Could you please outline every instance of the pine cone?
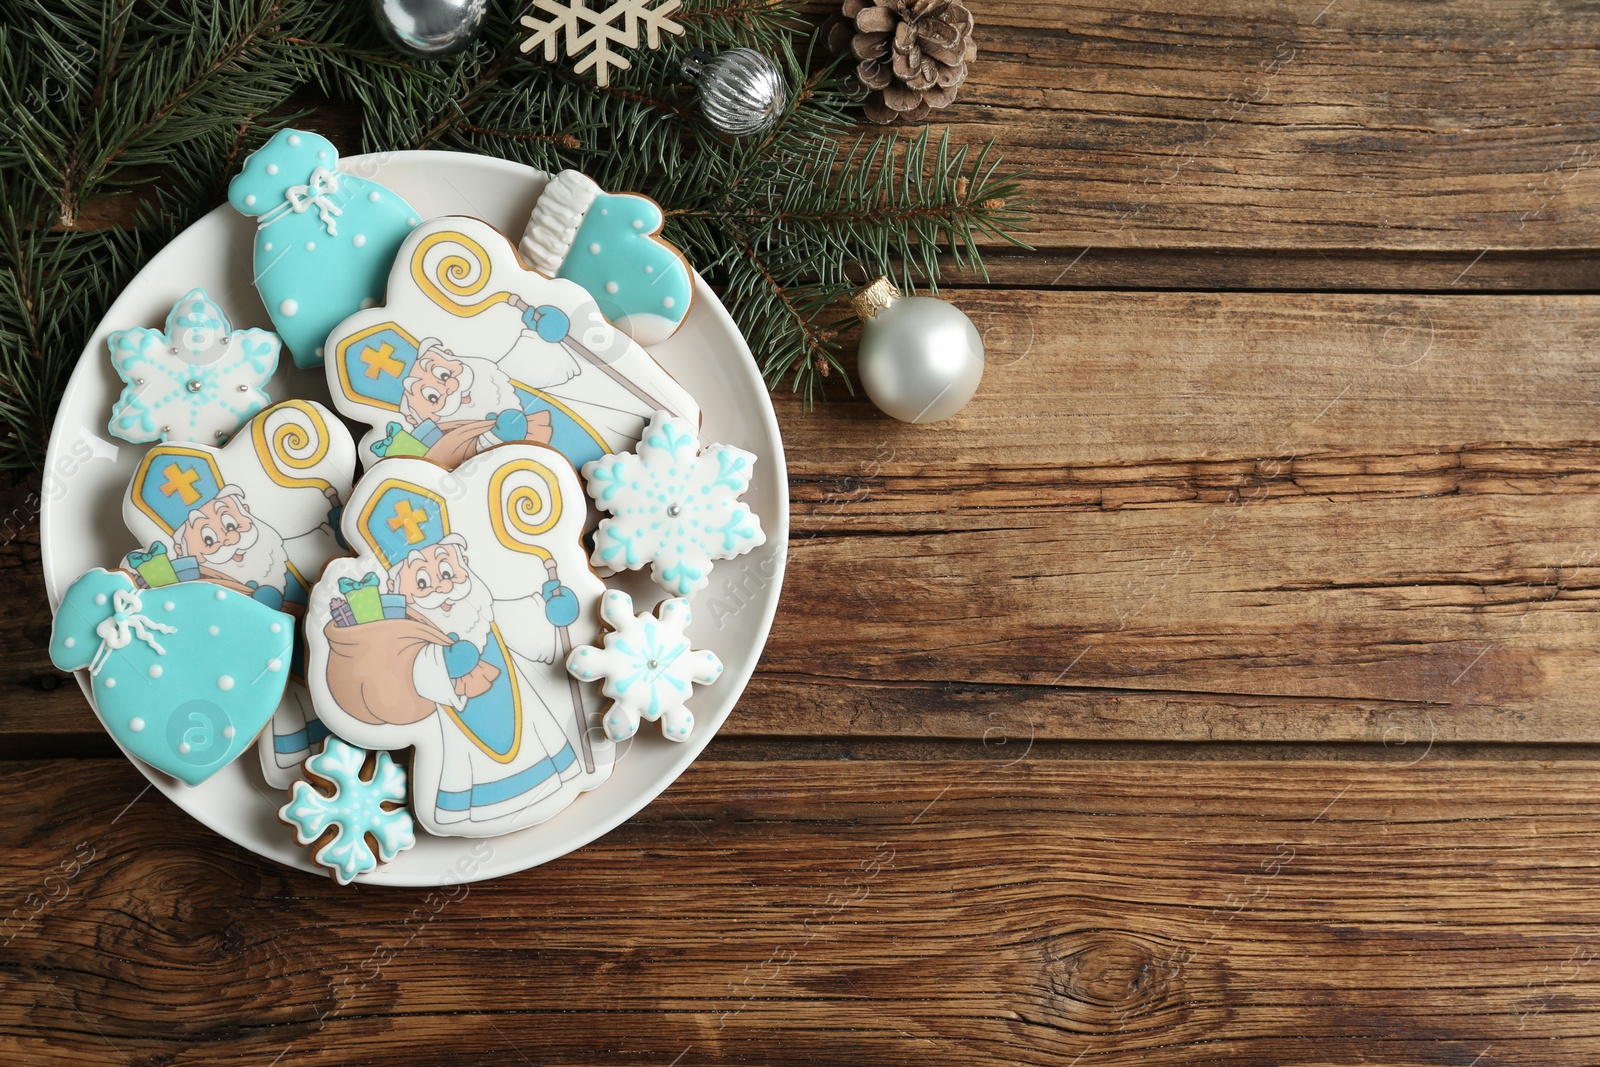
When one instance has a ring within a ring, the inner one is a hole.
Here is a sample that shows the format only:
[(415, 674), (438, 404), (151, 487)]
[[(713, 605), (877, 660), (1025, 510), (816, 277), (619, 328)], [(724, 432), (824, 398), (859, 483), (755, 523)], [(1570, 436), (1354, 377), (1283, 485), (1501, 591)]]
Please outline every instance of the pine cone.
[(862, 83), (871, 91), (864, 106), (868, 118), (880, 123), (923, 121), (931, 110), (952, 104), (978, 51), (972, 37), (974, 21), (969, 9), (956, 0), (844, 0), (841, 17), (830, 30), (830, 42), (838, 52), (849, 52), (858, 60), (857, 73)]

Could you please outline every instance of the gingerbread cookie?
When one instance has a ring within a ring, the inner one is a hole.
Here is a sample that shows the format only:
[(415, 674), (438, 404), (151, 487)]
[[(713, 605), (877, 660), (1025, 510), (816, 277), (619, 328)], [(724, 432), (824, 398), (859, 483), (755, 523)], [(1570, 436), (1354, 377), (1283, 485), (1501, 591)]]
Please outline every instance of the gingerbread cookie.
[(750, 483), (756, 456), (729, 445), (711, 445), (702, 453), (691, 424), (659, 411), (641, 436), (636, 453), (621, 452), (583, 466), (587, 490), (600, 510), (611, 514), (600, 522), (594, 541), (593, 565), (612, 571), (633, 570), (649, 565), (654, 582), (675, 595), (687, 596), (707, 585), (713, 561), (736, 558), (766, 542), (759, 518), (738, 500)]
[(551, 445), (575, 466), (632, 445), (655, 410), (665, 409), (698, 426), (699, 406), (647, 353), (607, 323), (587, 291), (572, 281), (550, 279), (523, 267), (508, 240), (485, 222), (447, 216), (423, 223), (405, 240), (393, 265), (385, 304), (351, 315), (330, 334), (326, 368), (334, 404), (344, 415), (373, 427), (362, 439), (362, 459), (421, 455), (447, 468), (500, 443), (527, 441)]
[(662, 735), (671, 741), (685, 742), (693, 729), (694, 715), (684, 706), (694, 684), (709, 685), (722, 675), (724, 665), (712, 651), (692, 649), (685, 631), (692, 618), (688, 599), (672, 597), (659, 605), (655, 613), (634, 614), (631, 597), (619, 590), (608, 590), (601, 602), (601, 618), (608, 628), (600, 647), (582, 646), (574, 649), (565, 662), (569, 673), (585, 682), (602, 681), (602, 694), (612, 701), (601, 722), (612, 741), (623, 741), (635, 735), (641, 718), (662, 723)]
[(133, 328), (111, 332), (107, 341), (113, 367), (126, 385), (113, 409), (107, 432), (129, 442), (173, 441), (221, 444), (271, 401), (264, 387), (277, 368), (281, 341), (274, 332), (256, 329), (234, 329), (226, 313), (198, 287), (179, 299), (169, 311), (164, 330)]
[(544, 821), (611, 775), (614, 747), (589, 735), (599, 698), (566, 674), (563, 664), (571, 649), (597, 637), (596, 607), (605, 587), (588, 567), (580, 537), (587, 514), (578, 478), (563, 456), (544, 446), (517, 443), (473, 456), (452, 472), (417, 457), (388, 458), (374, 465), (358, 483), (344, 512), (342, 529), (356, 556), (331, 561), (313, 591), (307, 615), (308, 683), (317, 715), (340, 737), (368, 749), (416, 748), (411, 773), (413, 814), (430, 833), (459, 836), (492, 836)]
[(96, 568), (85, 573), (68, 588), (56, 613), (50, 647), (51, 660), (60, 670), (89, 670), (94, 705), (108, 731), (131, 755), (191, 785), (200, 784), (243, 753), (268, 724), (288, 679), (294, 620), (242, 594), (201, 582), (141, 591), (128, 573)]
[[(310, 588), (329, 559), (345, 553), (335, 530), (354, 477), (355, 446), (343, 424), (323, 407), (310, 401), (290, 400), (261, 412), (221, 450), (201, 445), (162, 444), (150, 449), (137, 468), (122, 509), (128, 529), (148, 548), (129, 557), (129, 566), (152, 588), (195, 578), (213, 582), (299, 618), (303, 617)], [(299, 765), (325, 732), (295, 682), (262, 745), (262, 769), (271, 784), (282, 788), (299, 775)], [(303, 652), (296, 648), (293, 675), (303, 676)]]
[(259, 219), (254, 245), (254, 281), (268, 312), (299, 367), (314, 367), (323, 363), (323, 345), (330, 331), (345, 317), (383, 298), (385, 280), (399, 245), (419, 220), (414, 208), (382, 184), (338, 170), (338, 153), (330, 141), (309, 131), (281, 130), (249, 157), (229, 187), (229, 203), (242, 213)]
[(570, 169), (551, 177), (537, 201), (518, 247), (524, 259), (544, 275), (575, 281), (591, 293), (607, 321), (645, 347), (665, 340), (681, 326), (689, 311), (693, 293), (692, 275), (680, 251), (659, 237), (665, 219), (660, 207), (652, 200), (634, 193), (607, 193), (582, 173)]
[(294, 830), (298, 844), (312, 846), (314, 861), (327, 868), (340, 885), (345, 885), (415, 845), (414, 823), (405, 803), (407, 788), (405, 771), (385, 752), (370, 753), (330, 736), (319, 751), (305, 760), (304, 769), (309, 781), (299, 779), (292, 784), (289, 802), (279, 809), (279, 817)]

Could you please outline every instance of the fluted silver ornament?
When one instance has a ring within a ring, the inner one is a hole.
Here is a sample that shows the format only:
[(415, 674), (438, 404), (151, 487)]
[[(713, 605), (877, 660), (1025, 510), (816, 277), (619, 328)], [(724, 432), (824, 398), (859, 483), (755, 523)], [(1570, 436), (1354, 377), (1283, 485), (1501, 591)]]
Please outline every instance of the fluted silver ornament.
[(707, 122), (720, 131), (735, 136), (745, 136), (764, 132), (774, 124), (784, 109), (787, 93), (782, 73), (774, 61), (756, 50), (739, 47), (713, 55), (699, 48), (689, 54), (682, 66), (683, 76), (698, 87), (697, 100)]
[(857, 373), (868, 396), (877, 407), (894, 418), (911, 423), (932, 423), (951, 418), (971, 400), (980, 385), (985, 360), (982, 338), (969, 318), (952, 304), (934, 297), (906, 297), (886, 278), (881, 278), (854, 295), (854, 307), (863, 322)]
[(464, 49), (478, 37), (488, 0), (370, 0), (373, 15), (385, 37), (398, 47), (417, 56), (432, 58), (446, 56)]

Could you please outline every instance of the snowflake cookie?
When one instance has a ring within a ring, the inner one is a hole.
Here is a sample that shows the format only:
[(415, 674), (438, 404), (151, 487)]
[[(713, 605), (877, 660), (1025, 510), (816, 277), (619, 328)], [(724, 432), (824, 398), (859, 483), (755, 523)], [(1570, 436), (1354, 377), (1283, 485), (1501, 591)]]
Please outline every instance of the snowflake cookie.
[(277, 368), (281, 343), (276, 333), (258, 329), (233, 329), (227, 314), (198, 287), (176, 301), (166, 318), (165, 332), (141, 327), (111, 332), (107, 341), (113, 366), (126, 385), (114, 407), (108, 429), (111, 435), (133, 443), (157, 441), (221, 444), (271, 401), (263, 388)]
[(623, 741), (635, 735), (641, 718), (662, 722), (663, 736), (672, 741), (685, 742), (694, 726), (694, 714), (684, 706), (694, 682), (705, 686), (715, 681), (725, 669), (717, 656), (709, 650), (692, 650), (685, 631), (692, 618), (688, 599), (674, 597), (663, 602), (654, 614), (634, 614), (632, 599), (624, 592), (610, 589), (601, 601), (601, 620), (611, 629), (603, 635), (601, 647), (579, 646), (566, 658), (567, 671), (582, 681), (602, 680), (602, 694), (613, 702), (602, 717), (605, 730), (613, 741)]
[(613, 571), (636, 570), (649, 563), (653, 580), (676, 596), (687, 596), (707, 585), (713, 560), (733, 559), (765, 543), (759, 518), (738, 500), (749, 485), (756, 456), (739, 448), (717, 444), (701, 453), (692, 425), (679, 418), (658, 411), (647, 427), (635, 454), (623, 452), (586, 463), (583, 468), (587, 491), (601, 511), (611, 513), (598, 524), (591, 564)]
[(279, 810), (280, 818), (294, 829), (298, 844), (315, 846), (314, 861), (328, 868), (342, 886), (415, 845), (414, 823), (405, 803), (407, 788), (405, 771), (385, 752), (370, 753), (329, 736), (321, 751), (307, 759), (304, 766), (310, 781), (296, 781), (291, 788), (290, 801)]

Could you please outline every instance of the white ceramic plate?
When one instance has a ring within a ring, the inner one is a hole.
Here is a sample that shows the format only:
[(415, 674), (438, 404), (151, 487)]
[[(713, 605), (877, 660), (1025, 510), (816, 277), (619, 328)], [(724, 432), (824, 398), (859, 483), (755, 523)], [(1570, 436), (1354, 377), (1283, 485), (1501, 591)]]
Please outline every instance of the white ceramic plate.
[[(614, 777), (546, 823), (486, 841), (420, 835), (417, 846), (360, 881), (425, 887), (499, 876), (546, 862), (592, 841), (627, 819), (663, 791), (704, 748), (732, 710), (755, 668), (778, 603), (788, 538), (787, 480), (782, 444), (770, 399), (743, 337), (713, 292), (697, 277), (692, 312), (675, 336), (649, 350), (702, 404), (702, 439), (737, 445), (759, 456), (747, 501), (762, 520), (768, 543), (746, 557), (717, 564), (710, 587), (694, 598), (693, 646), (713, 649), (728, 668), (716, 685), (698, 690), (689, 705), (697, 717), (693, 736), (681, 744), (666, 741), (646, 725), (620, 756)], [(41, 521), (45, 583), (53, 610), (67, 586), (89, 567), (114, 567), (136, 544), (119, 519), (122, 496), (145, 449), (108, 438), (109, 409), (122, 388), (107, 357), (106, 336), (112, 329), (161, 325), (173, 301), (197, 285), (205, 288), (239, 326), (272, 327), (250, 281), (254, 222), (223, 205), (193, 225), (153, 259), (113, 304), (82, 355), (63, 397), (49, 445)], [(406, 198), (425, 217), (459, 213), (482, 218), (508, 234), (519, 234), (548, 176), (525, 166), (491, 158), (446, 152), (404, 152), (347, 157), (339, 169), (376, 179)], [(218, 833), (264, 856), (307, 871), (322, 871), (275, 816), (286, 795), (265, 785), (253, 750), (198, 787), (187, 786), (134, 759), (135, 765), (178, 806)], [(296, 370), (286, 355), (269, 391), (274, 401), (296, 396), (329, 403), (323, 373)], [(653, 603), (647, 579), (633, 574), (607, 581)], [(78, 680), (88, 695), (86, 672)]]

